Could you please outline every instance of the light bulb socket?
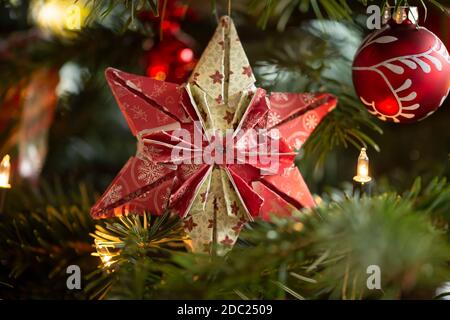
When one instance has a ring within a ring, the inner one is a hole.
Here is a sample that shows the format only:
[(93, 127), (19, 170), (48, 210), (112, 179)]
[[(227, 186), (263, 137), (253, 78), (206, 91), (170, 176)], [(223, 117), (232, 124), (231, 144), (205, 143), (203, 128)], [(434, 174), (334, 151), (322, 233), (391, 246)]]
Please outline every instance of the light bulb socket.
[(4, 211), (6, 198), (7, 189), (5, 188), (0, 188), (0, 213), (1, 215)]
[(366, 182), (359, 182), (354, 179), (353, 181), (353, 185), (352, 194), (354, 197), (361, 197), (366, 196), (370, 197), (372, 194), (374, 183), (373, 179), (371, 179)]
[(383, 24), (392, 23), (399, 24), (403, 24), (406, 20), (413, 24), (418, 25), (419, 19), (419, 12), (417, 7), (413, 6), (392, 6), (386, 5), (383, 14), (382, 20)]

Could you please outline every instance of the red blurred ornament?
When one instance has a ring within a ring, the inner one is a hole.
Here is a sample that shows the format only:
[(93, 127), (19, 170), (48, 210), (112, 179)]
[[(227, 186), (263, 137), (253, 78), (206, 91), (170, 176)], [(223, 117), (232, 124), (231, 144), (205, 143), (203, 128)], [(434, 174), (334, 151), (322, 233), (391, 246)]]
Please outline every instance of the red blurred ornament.
[(185, 49), (180, 50), (178, 55), (181, 62), (188, 63), (192, 61), (194, 57), (194, 53), (193, 53), (192, 49), (188, 48), (183, 48)]
[(195, 59), (193, 50), (189, 48), (185, 42), (180, 40), (174, 35), (166, 35), (163, 40), (158, 43), (148, 52), (146, 57), (147, 63), (147, 76), (159, 80), (177, 83), (184, 83), (188, 76), (189, 76), (195, 65)]
[(450, 80), (450, 61), (448, 52), (445, 46), (439, 38), (427, 29), (416, 25), (407, 19), (400, 23), (391, 19), (383, 28), (374, 32), (366, 38), (357, 52), (353, 64), (353, 82), (358, 95), (371, 114), (384, 121), (389, 121), (399, 123), (409, 123), (418, 121), (425, 118), (435, 112), (443, 103), (449, 92)]
[(154, 65), (150, 65), (147, 69), (147, 75), (152, 78), (158, 80), (163, 81), (167, 78), (167, 74), (169, 70), (169, 68), (167, 64), (152, 64)]
[(189, 10), (187, 5), (177, 0), (167, 0), (167, 2), (160, 0), (160, 7), (163, 9), (159, 17), (154, 16), (152, 12), (148, 11), (141, 12), (139, 16), (141, 21), (151, 23), (154, 28), (159, 28), (161, 33), (159, 41), (148, 50), (145, 57), (147, 65), (146, 69), (147, 76), (158, 80), (171, 82), (180, 84), (186, 81), (194, 67), (196, 62), (193, 50), (191, 49), (194, 45), (195, 41), (181, 30), (180, 24), (184, 18), (194, 18), (193, 10)]
[(178, 22), (177, 22), (165, 20), (161, 22), (161, 26), (160, 27), (162, 30), (163, 35), (170, 34), (175, 34), (180, 31), (180, 26)]

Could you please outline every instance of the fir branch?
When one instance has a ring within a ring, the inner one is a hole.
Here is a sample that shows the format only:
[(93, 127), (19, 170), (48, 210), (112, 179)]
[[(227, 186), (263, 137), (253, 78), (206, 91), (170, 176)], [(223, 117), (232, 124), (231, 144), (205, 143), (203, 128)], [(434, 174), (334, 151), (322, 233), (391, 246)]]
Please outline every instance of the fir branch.
[[(156, 265), (139, 263), (130, 269), (122, 269), (121, 278), (126, 283), (151, 283), (151, 287), (141, 285), (138, 291), (141, 297), (175, 299), (290, 299), (294, 298), (319, 299), (329, 298), (348, 299), (373, 299), (432, 298), (437, 287), (450, 276), (448, 266), (450, 262), (450, 242), (444, 237), (441, 227), (433, 227), (431, 219), (423, 213), (432, 211), (437, 208), (412, 200), (406, 193), (402, 198), (393, 192), (370, 198), (352, 198), (338, 194), (330, 197), (334, 199), (341, 198), (340, 202), (325, 202), (316, 209), (302, 212), (290, 219), (274, 218), (273, 223), (259, 222), (241, 233), (241, 239), (248, 245), (236, 247), (226, 257), (211, 257), (186, 253), (172, 253), (169, 258), (170, 263)], [(382, 290), (369, 290), (366, 285), (367, 266), (378, 265), (382, 271), (381, 282)], [(425, 199), (430, 187), (446, 194), (450, 189), (450, 183), (432, 183), (421, 191), (410, 191)], [(136, 297), (119, 285), (115, 289), (114, 298)], [(150, 273), (146, 276), (142, 269), (148, 268)]]
[(404, 194), (404, 197), (413, 202), (415, 207), (428, 215), (436, 226), (447, 232), (448, 237), (450, 241), (450, 188), (448, 188), (449, 183), (446, 178), (435, 177), (427, 186), (423, 187), (422, 178), (416, 178), (412, 187), (409, 191)]
[[(266, 0), (262, 1), (256, 0), (250, 0), (248, 7), (253, 14), (258, 17), (258, 25), (265, 29), (270, 19), (277, 20), (277, 29), (281, 31), (284, 30), (289, 20), (296, 10), (302, 13), (313, 12), (317, 18), (321, 19), (328, 18), (334, 20), (353, 20), (355, 4), (349, 1), (333, 0), (292, 0), (288, 1), (276, 0)], [(428, 3), (437, 7), (444, 12), (446, 8), (439, 1), (433, 0), (420, 0), (416, 1), (400, 0), (396, 2), (396, 7), (406, 5), (421, 5), (426, 9)], [(379, 5), (383, 8), (390, 2), (387, 0), (358, 0), (356, 5), (365, 6), (373, 4)]]
[(351, 73), (352, 58), (359, 44), (361, 35), (357, 28), (352, 25), (329, 21), (319, 21), (315, 20), (299, 29), (290, 30), (283, 35), (269, 41), (267, 45), (270, 55), (261, 59), (255, 70), (258, 79), (264, 88), (269, 88), (273, 91), (306, 92), (330, 92), (337, 96), (339, 100), (337, 108), (326, 117), (307, 142), (304, 148), (307, 155), (312, 159), (317, 159), (317, 165), (323, 164), (328, 153), (338, 147), (347, 147), (351, 146), (358, 148), (370, 146), (379, 152), (379, 148), (372, 135), (375, 131), (381, 135), (382, 131), (357, 98), (353, 88)]
[[(354, 299), (363, 298), (388, 298), (392, 299), (407, 298), (433, 298), (435, 288), (448, 277), (449, 249), (449, 244), (442, 236), (442, 231), (431, 227), (431, 222), (406, 199), (402, 199), (394, 194), (386, 194), (375, 198), (364, 198), (360, 200), (355, 199), (326, 207), (319, 207), (318, 212), (322, 219), (311, 222), (321, 224), (316, 233), (316, 240), (315, 249), (318, 255), (326, 249), (336, 258), (342, 255), (341, 259), (335, 260), (331, 266), (326, 267), (320, 272), (322, 288), (330, 293), (330, 298)], [(373, 265), (379, 267), (382, 273), (381, 284), (382, 291), (370, 290), (366, 287), (367, 268)], [(429, 273), (425, 270), (426, 266), (432, 266)], [(411, 237), (415, 237), (418, 242), (410, 242)], [(427, 292), (428, 297), (422, 297), (423, 292)]]
[(68, 290), (66, 286), (66, 268), (70, 265), (78, 265), (84, 272), (90, 270), (94, 267), (90, 255), (93, 249), (90, 241), (89, 234), (94, 225), (89, 215), (90, 206), (92, 202), (87, 188), (81, 185), (78, 191), (71, 193), (56, 186), (43, 186), (37, 189), (31, 189), (27, 186), (15, 186), (8, 195), (8, 206), (0, 216), (0, 250), (1, 254), (0, 279), (4, 278), (13, 288), (1, 291), (2, 298), (12, 297), (17, 298), (84, 298), (82, 293)]
[(170, 257), (173, 251), (185, 250), (184, 240), (186, 240), (180, 219), (167, 213), (159, 217), (155, 217), (150, 214), (128, 216), (110, 220), (106, 222), (105, 226), (97, 225), (95, 233), (91, 234), (94, 238), (97, 252), (92, 254), (101, 258), (100, 268), (105, 269), (103, 273), (92, 278), (91, 282), (86, 290), (92, 298), (102, 298), (106, 297), (113, 298), (118, 294), (121, 298), (132, 299), (142, 299), (148, 297), (146, 292), (160, 281), (160, 270), (165, 264), (170, 263)]
[[(95, 21), (98, 17), (105, 18), (113, 12), (118, 9), (122, 9), (122, 14), (129, 12), (129, 19), (127, 19), (125, 29), (136, 20), (138, 12), (146, 10), (150, 10), (154, 16), (159, 16), (159, 12), (160, 0), (123, 0), (119, 1), (115, 0), (102, 1), (98, 0), (85, 0), (87, 6), (90, 6), (91, 10), (89, 14), (88, 21)], [(74, 0), (75, 3), (79, 0)]]

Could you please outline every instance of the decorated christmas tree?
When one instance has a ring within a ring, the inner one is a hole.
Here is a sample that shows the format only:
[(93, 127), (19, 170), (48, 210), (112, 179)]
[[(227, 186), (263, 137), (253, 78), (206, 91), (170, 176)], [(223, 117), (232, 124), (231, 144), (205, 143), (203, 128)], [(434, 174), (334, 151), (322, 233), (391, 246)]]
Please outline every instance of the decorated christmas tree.
[(226, 1), (140, 0), (132, 1), (18, 0), (0, 2), (0, 158), (0, 299), (242, 299), (246, 300), (381, 299), (446, 299), (450, 294), (450, 189), (449, 176), (450, 146), (448, 95), (450, 87), (449, 4), (444, 1), (301, 1), (245, 0)]

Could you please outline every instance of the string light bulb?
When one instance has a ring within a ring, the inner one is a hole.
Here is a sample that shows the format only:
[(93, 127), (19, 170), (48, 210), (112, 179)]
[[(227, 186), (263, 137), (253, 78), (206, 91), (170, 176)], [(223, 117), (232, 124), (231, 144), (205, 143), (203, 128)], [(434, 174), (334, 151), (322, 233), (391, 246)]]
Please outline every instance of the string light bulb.
[(10, 157), (9, 155), (5, 155), (2, 160), (0, 164), (0, 188), (4, 188), (8, 189), (12, 187), (9, 183), (10, 173), (11, 168), (10, 161)]
[(74, 34), (67, 31), (76, 31), (81, 29), (85, 25), (87, 17), (90, 11), (85, 1), (61, 0), (34, 0), (31, 4), (31, 17), (40, 28), (56, 35), (69, 37)]
[(96, 252), (91, 254), (94, 256), (98, 256), (101, 260), (104, 266), (104, 267), (108, 268), (118, 261), (115, 259), (114, 258), (120, 254), (109, 251), (109, 245), (105, 243), (105, 242), (98, 239), (95, 239), (94, 244), (95, 242)]
[(356, 176), (352, 179), (356, 182), (363, 184), (370, 182), (372, 179), (369, 174), (369, 159), (366, 152), (366, 148), (362, 148), (357, 162), (357, 172)]

